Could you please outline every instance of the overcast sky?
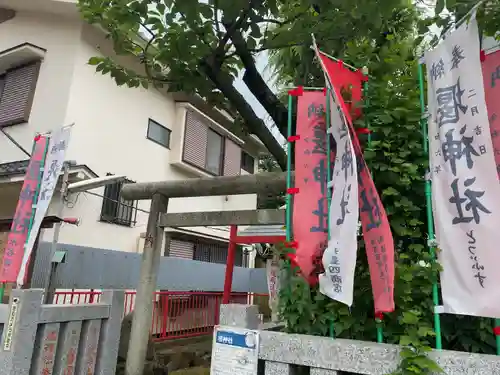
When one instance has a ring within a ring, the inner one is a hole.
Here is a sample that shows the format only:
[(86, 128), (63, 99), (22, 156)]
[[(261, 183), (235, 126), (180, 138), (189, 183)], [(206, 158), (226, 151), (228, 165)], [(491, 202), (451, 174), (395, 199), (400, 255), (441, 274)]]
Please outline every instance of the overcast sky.
[[(242, 79), (243, 72), (242, 72), (239, 79), (235, 82), (235, 86), (238, 90), (245, 98), (252, 107), (257, 115), (264, 120), (271, 129), (273, 134), (280, 142), (284, 142), (285, 138), (281, 136), (281, 134), (272, 121), (266, 111), (246, 86)], [(273, 92), (277, 93), (278, 89), (274, 84), (270, 70), (268, 67), (268, 56), (267, 52), (262, 52), (257, 55), (256, 64), (258, 70), (264, 78), (264, 81), (268, 83)]]

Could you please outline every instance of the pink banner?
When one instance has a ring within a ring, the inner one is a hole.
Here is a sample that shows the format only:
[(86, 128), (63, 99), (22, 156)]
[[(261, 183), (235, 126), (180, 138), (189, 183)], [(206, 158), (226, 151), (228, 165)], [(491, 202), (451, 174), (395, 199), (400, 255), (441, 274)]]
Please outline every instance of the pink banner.
[(374, 299), (375, 313), (394, 312), (394, 244), (389, 222), (383, 205), (363, 156), (363, 152), (352, 123), (351, 113), (361, 112), (352, 103), (348, 106), (343, 99), (341, 91), (348, 90), (353, 102), (361, 96), (363, 76), (360, 71), (353, 71), (345, 67), (341, 62), (336, 62), (321, 53), (319, 55), (326, 74), (335, 92), (337, 100), (348, 122), (352, 138), (357, 161), (360, 216), (368, 261)]
[(34, 150), (28, 166), (26, 174), (16, 209), (3, 258), (0, 276), (0, 282), (16, 282), (21, 265), (24, 252), (24, 246), (27, 240), (31, 217), (32, 217), (32, 207), (41, 172), (41, 164), (45, 154), (46, 145), (48, 141), (46, 137), (39, 137), (35, 144)]
[(486, 56), (485, 60), (482, 62), (485, 96), (490, 125), (490, 129), (498, 174), (500, 179), (500, 51), (497, 51)]
[(293, 227), (294, 239), (297, 243), (296, 248), (295, 260), (305, 278), (312, 284), (317, 283), (316, 257), (320, 259), (327, 245), (328, 221), (327, 182), (327, 163), (325, 109), (326, 98), (323, 91), (305, 92), (298, 97), (297, 120), (296, 134), (301, 138), (295, 142), (295, 186), (300, 191), (294, 196), (293, 213)]

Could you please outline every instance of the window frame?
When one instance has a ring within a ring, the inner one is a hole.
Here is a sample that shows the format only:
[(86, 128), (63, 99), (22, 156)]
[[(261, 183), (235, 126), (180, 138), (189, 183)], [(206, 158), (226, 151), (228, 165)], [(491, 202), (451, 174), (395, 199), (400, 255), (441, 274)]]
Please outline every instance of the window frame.
[[(133, 183), (135, 182), (127, 179), (126, 180), (113, 183), (105, 186), (99, 221), (118, 225), (122, 226), (131, 227), (136, 224), (138, 201), (136, 200), (129, 201), (122, 198), (120, 193), (122, 188), (125, 183)], [(124, 210), (131, 210), (127, 214), (125, 218), (121, 217)], [(107, 176), (113, 175), (108, 173)], [(113, 211), (113, 213), (107, 212), (108, 211)]]
[[(193, 256), (193, 260), (213, 264), (226, 264), (228, 249), (226, 244), (222, 244), (217, 242), (213, 242), (201, 239), (196, 239), (192, 241), (194, 243)], [(241, 267), (246, 268), (245, 263), (243, 251), (243, 247), (237, 244), (235, 256), (235, 261), (234, 265), (237, 267)], [(222, 257), (217, 257), (216, 251), (222, 251)], [(204, 254), (208, 255), (207, 256), (208, 260), (205, 260)]]
[(28, 123), (31, 116), (31, 112), (33, 105), (34, 97), (36, 92), (36, 88), (40, 77), (40, 73), (41, 67), (43, 60), (39, 58), (35, 58), (35, 59), (25, 62), (19, 64), (12, 67), (8, 69), (4, 72), (0, 74), (4, 78), (2, 82), (2, 89), (0, 99), (0, 104), (5, 92), (5, 84), (7, 79), (10, 74), (17, 71), (27, 67), (33, 66), (35, 70), (34, 74), (34, 78), (30, 85), (25, 108), (23, 108), (23, 117), (8, 121), (4, 123), (0, 123), (0, 128), (4, 128), (21, 124)]
[[(255, 168), (256, 158), (244, 150), (242, 148), (241, 153), (241, 169), (245, 171), (250, 174), (255, 174)], [(252, 169), (251, 171), (245, 168), (247, 167), (244, 162), (245, 160), (245, 156), (246, 156), (252, 159)]]
[(0, 73), (0, 102), (1, 102), (4, 90), (6, 76), (6, 72), (2, 72), (4, 73)]
[(215, 176), (224, 176), (224, 162), (226, 137), (225, 137), (219, 133), (209, 126), (207, 126), (208, 134), (213, 133), (219, 137), (221, 141), (221, 144), (219, 152), (219, 161), (218, 172), (211, 171), (208, 167), (208, 158), (209, 148), (208, 135), (207, 138), (207, 144), (205, 152), (205, 165), (203, 170), (208, 173)]
[[(151, 141), (161, 146), (170, 150), (170, 149), (172, 130), (163, 125), (156, 121), (151, 118), (148, 118), (148, 125), (146, 134), (146, 138)], [(150, 136), (150, 129), (152, 124), (167, 131), (168, 135), (168, 144), (166, 145), (155, 139)]]

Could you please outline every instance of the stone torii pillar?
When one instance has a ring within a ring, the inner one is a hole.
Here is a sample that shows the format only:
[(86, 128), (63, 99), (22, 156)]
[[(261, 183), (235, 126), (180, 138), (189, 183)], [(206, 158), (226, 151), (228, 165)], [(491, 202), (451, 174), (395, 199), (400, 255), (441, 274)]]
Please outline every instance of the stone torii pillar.
[[(127, 200), (151, 200), (151, 206), (147, 226), (146, 238), (142, 258), (139, 283), (137, 291), (128, 352), (126, 363), (126, 375), (142, 375), (144, 367), (153, 309), (153, 299), (156, 288), (158, 268), (160, 262), (164, 229), (169, 224), (163, 220), (159, 221), (160, 215), (167, 212), (168, 200), (172, 198), (269, 193), (278, 193), (286, 190), (286, 172), (278, 172), (239, 176), (229, 176), (143, 183), (125, 184), (120, 195)], [(218, 225), (232, 224), (222, 222)]]

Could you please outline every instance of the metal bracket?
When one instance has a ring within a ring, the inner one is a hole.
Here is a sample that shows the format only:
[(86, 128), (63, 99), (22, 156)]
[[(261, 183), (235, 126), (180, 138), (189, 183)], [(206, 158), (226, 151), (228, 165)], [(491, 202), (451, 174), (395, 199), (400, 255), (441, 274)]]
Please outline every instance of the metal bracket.
[(443, 314), (445, 313), (445, 309), (444, 306), (440, 305), (436, 305), (438, 306), (434, 306), (434, 313), (437, 314)]
[(424, 176), (425, 181), (432, 181), (432, 175), (430, 171), (431, 170), (427, 170)]
[(427, 106), (424, 113), (422, 113), (421, 118), (423, 120), (428, 120), (426, 119), (430, 118), (430, 112), (429, 114), (428, 109)]
[(437, 239), (428, 239), (427, 243), (428, 247), (432, 248), (436, 248), (438, 247), (438, 243)]
[(52, 258), (51, 263), (56, 264), (65, 263), (66, 251), (55, 251), (55, 252)]

